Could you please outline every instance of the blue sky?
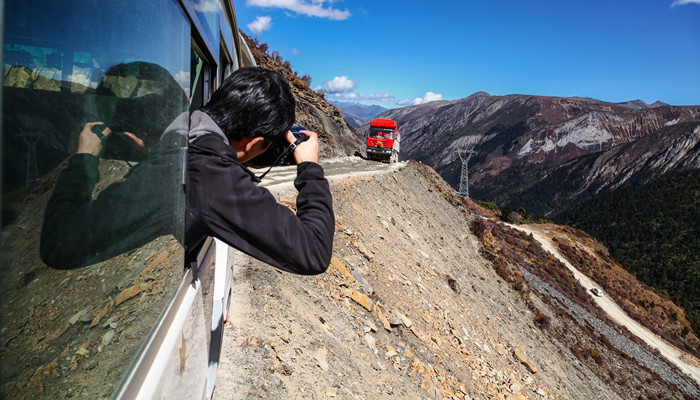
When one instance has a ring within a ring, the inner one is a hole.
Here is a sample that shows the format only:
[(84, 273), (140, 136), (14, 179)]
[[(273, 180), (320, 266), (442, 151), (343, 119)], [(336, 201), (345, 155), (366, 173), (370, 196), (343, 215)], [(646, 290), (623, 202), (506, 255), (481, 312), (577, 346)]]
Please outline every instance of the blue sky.
[(280, 53), (300, 75), (312, 76), (312, 88), (325, 88), (328, 100), (353, 101), (392, 108), (439, 99), (454, 100), (482, 90), (493, 95), (524, 94), (555, 96), (584, 96), (612, 102), (640, 99), (650, 103), (658, 100), (676, 105), (700, 105), (700, 0), (479, 0), (437, 0), (431, 1), (395, 0), (234, 0), (239, 27)]

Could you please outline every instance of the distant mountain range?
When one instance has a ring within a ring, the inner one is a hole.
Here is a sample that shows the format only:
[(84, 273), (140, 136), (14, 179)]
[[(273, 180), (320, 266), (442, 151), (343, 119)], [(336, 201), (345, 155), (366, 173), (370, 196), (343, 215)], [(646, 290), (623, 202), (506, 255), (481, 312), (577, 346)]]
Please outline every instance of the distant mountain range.
[(377, 105), (371, 105), (369, 106), (354, 102), (337, 102), (332, 102), (341, 112), (346, 121), (354, 128), (356, 128), (369, 121), (379, 114), (387, 110), (388, 109)]
[(568, 98), (525, 95), (492, 96), (482, 91), (465, 98), (452, 101), (441, 101), (385, 111), (378, 117), (395, 119), (403, 136), (401, 158), (421, 161), (433, 167), (454, 187), (459, 187), (461, 163), (456, 150), (466, 148), (475, 150), (478, 154), (469, 161), (470, 194), (473, 198), (525, 208), (533, 212), (545, 214), (562, 210), (593, 196), (598, 192), (635, 183), (645, 183), (669, 171), (700, 168), (700, 106), (672, 106), (659, 102), (649, 105), (640, 100), (621, 103), (610, 103), (588, 98)]

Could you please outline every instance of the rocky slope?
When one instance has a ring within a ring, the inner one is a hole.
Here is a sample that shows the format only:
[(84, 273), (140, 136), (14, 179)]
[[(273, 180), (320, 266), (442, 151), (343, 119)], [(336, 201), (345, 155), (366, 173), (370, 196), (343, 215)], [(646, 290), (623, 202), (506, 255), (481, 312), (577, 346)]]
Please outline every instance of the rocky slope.
[[(559, 262), (540, 247), (532, 237), (513, 230), (490, 217), (490, 212), (460, 197), (430, 168), (414, 163), (395, 173), (376, 177), (352, 178), (332, 185), (337, 222), (333, 262), (324, 275), (305, 277), (282, 273), (240, 255), (234, 274), (234, 292), (215, 398), (263, 398), (267, 399), (322, 398), (357, 399), (425, 398), (450, 399), (563, 399), (698, 398), (700, 387), (605, 317)], [(547, 226), (554, 236), (564, 235), (568, 244), (597, 255), (602, 251), (574, 233)], [(279, 200), (291, 206), (295, 201), (293, 193), (280, 193)], [(611, 266), (602, 265), (598, 268), (608, 271)]]
[(385, 112), (380, 116), (397, 120), (402, 134), (402, 158), (422, 161), (433, 167), (453, 186), (458, 186), (461, 163), (455, 151), (461, 148), (472, 148), (479, 154), (470, 160), (470, 193), (476, 198), (526, 207), (535, 212), (547, 213), (583, 200), (600, 191), (637, 181), (647, 181), (670, 170), (699, 168), (700, 106), (679, 107), (657, 104), (651, 106), (637, 102), (614, 104), (586, 98), (563, 98), (521, 95), (493, 96), (480, 92), (460, 100), (434, 102)]
[(258, 66), (274, 70), (281, 73), (290, 83), (297, 103), (296, 108), (296, 123), (301, 125), (319, 134), (321, 153), (322, 157), (331, 157), (355, 154), (362, 146), (361, 139), (343, 117), (337, 107), (326, 101), (323, 95), (309, 88), (309, 82), (292, 70), (289, 62), (282, 59), (278, 52), (267, 53), (268, 47), (265, 43), (260, 43), (241, 32), (247, 43), (253, 55)]

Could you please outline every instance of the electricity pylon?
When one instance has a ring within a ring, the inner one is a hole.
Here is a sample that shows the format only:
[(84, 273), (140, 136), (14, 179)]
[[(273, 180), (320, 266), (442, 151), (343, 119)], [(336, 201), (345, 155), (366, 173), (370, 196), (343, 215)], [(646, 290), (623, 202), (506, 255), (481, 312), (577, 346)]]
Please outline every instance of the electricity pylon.
[(25, 186), (28, 186), (39, 179), (38, 166), (36, 150), (37, 145), (42, 135), (38, 133), (23, 133), (16, 135), (23, 138), (27, 147), (26, 162), (26, 173)]
[(27, 146), (26, 161), (26, 172), (25, 185), (28, 186), (39, 179), (37, 152), (37, 146), (41, 138), (45, 136), (45, 133), (51, 129), (52, 125), (42, 118), (21, 114), (16, 117), (21, 131), (16, 136), (21, 137)]
[(457, 153), (461, 160), (462, 164), (460, 181), (459, 190), (459, 195), (464, 197), (469, 198), (469, 191), (468, 187), (469, 183), (468, 179), (468, 165), (469, 159), (477, 154), (476, 152), (470, 149), (467, 150), (463, 149), (458, 149)]

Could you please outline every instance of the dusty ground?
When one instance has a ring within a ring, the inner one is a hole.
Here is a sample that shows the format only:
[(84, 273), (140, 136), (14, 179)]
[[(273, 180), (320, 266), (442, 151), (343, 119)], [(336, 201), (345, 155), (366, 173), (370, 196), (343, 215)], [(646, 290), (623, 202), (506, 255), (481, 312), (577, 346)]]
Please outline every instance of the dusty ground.
[[(214, 399), (262, 398), (283, 399), (291, 398), (390, 399), (421, 398), (494, 399), (626, 399), (634, 392), (610, 386), (564, 346), (538, 327), (522, 296), (495, 273), (490, 263), (479, 255), (480, 242), (469, 232), (470, 215), (447, 202), (414, 167), (407, 167), (393, 174), (364, 178), (352, 178), (332, 185), (337, 222), (333, 263), (325, 274), (309, 277), (286, 274), (243, 256), (235, 270), (234, 294), (225, 333), (224, 347)], [(536, 307), (555, 317), (554, 312), (537, 296), (532, 297)], [(281, 200), (293, 205), (293, 195), (283, 193)], [(669, 393), (668, 398), (683, 398), (681, 392)]]

